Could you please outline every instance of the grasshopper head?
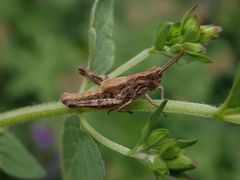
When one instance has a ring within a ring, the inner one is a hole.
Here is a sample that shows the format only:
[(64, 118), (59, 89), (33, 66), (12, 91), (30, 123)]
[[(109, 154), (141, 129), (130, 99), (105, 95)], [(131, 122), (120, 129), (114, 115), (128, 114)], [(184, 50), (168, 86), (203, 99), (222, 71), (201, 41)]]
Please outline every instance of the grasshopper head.
[(153, 73), (154, 74), (160, 78), (162, 77), (162, 68), (158, 66), (154, 66), (152, 69)]

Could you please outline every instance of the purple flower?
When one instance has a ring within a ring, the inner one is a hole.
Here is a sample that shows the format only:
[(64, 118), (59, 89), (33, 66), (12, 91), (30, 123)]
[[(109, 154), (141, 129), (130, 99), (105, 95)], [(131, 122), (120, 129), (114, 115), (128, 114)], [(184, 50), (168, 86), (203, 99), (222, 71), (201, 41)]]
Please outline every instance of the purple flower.
[(53, 132), (46, 126), (43, 124), (39, 122), (35, 122), (31, 124), (30, 129), (30, 133), (34, 142), (35, 142), (36, 147), (42, 150), (50, 149), (53, 144), (54, 140), (53, 136)]

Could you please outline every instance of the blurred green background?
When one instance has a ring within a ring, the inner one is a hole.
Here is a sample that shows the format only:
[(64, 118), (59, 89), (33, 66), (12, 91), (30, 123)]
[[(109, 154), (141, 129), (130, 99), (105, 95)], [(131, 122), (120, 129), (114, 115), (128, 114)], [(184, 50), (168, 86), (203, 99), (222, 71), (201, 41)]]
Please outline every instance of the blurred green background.
[[(0, 0), (0, 92), (1, 96), (0, 107), (1, 112), (24, 106), (59, 100), (59, 96), (65, 91), (72, 92), (77, 92), (83, 79), (76, 73), (79, 65), (86, 66), (88, 57), (88, 40), (87, 36), (89, 13), (92, 1), (86, 0)], [(206, 0), (198, 1), (188, 0), (180, 1), (174, 0), (170, 1), (166, 0), (127, 0), (115, 2), (115, 27), (114, 36), (116, 43), (116, 59), (114, 67), (118, 66), (132, 57), (145, 48), (152, 46), (156, 27), (159, 20), (177, 21), (191, 7), (195, 4), (200, 4), (196, 12), (201, 18), (203, 24), (214, 24), (222, 26), (223, 32), (218, 40), (208, 46), (208, 53), (214, 63), (205, 65), (195, 62), (189, 64), (183, 63), (173, 67), (164, 74), (163, 84), (167, 98), (171, 99), (220, 105), (226, 97), (231, 86), (240, 56), (240, 4), (238, 0)], [(240, 126), (217, 121), (187, 116), (169, 114), (161, 120), (161, 127), (169, 128), (172, 137), (181, 137), (187, 139), (199, 139), (198, 143), (186, 152), (198, 162), (198, 168), (189, 173), (196, 179), (213, 180), (223, 180), (227, 179), (236, 180), (240, 179)], [(62, 123), (65, 117), (53, 117), (44, 119), (39, 119), (31, 123), (17, 125), (10, 128), (47, 171), (47, 180), (61, 179), (61, 173), (59, 167), (59, 150), (61, 138)], [(132, 148), (139, 137), (140, 129), (149, 115), (145, 113), (136, 113), (132, 115), (114, 112), (109, 115), (105, 113), (87, 114), (94, 127), (112, 140)], [(130, 158), (125, 157), (114, 152), (99, 144), (106, 167), (106, 180), (153, 180), (154, 178), (149, 170), (142, 164)], [(168, 60), (164, 57), (159, 55), (155, 56), (138, 65), (126, 74), (142, 71), (154, 65), (162, 65)], [(0, 172), (0, 179), (15, 179)], [(155, 92), (151, 95), (157, 99), (160, 95)]]

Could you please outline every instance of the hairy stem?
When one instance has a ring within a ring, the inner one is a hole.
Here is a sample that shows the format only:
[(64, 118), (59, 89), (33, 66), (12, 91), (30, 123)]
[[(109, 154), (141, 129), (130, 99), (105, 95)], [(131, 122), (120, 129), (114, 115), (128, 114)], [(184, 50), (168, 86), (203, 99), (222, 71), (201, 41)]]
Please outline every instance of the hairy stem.
[[(23, 122), (27, 122), (36, 119), (46, 117), (52, 117), (65, 114), (76, 113), (86, 112), (101, 111), (107, 112), (107, 109), (95, 109), (87, 108), (71, 109), (63, 105), (59, 102), (54, 102), (50, 103), (46, 103), (38, 105), (21, 108), (0, 114), (0, 126), (5, 126), (12, 125)], [(216, 119), (216, 115), (218, 111), (218, 108), (208, 105), (195, 103), (176, 101), (169, 100), (165, 108), (165, 112), (172, 113), (182, 114), (194, 116), (203, 117), (212, 119)], [(136, 100), (132, 104), (128, 106), (130, 111), (137, 112), (152, 112), (155, 108), (146, 101), (144, 100)], [(240, 124), (240, 115), (238, 114), (236, 115), (227, 115), (218, 117), (220, 120), (233, 123)], [(158, 104), (162, 101), (157, 100), (153, 101)]]
[(117, 143), (110, 140), (99, 133), (94, 129), (82, 115), (79, 115), (81, 122), (82, 127), (97, 141), (102, 144), (111, 149), (123, 155), (133, 157), (139, 160), (141, 160), (145, 161), (151, 159), (151, 156), (147, 155), (148, 154), (137, 152), (139, 153), (132, 153), (132, 150), (122, 145), (118, 144)]
[(81, 124), (85, 130), (87, 130), (88, 133), (96, 140), (102, 144), (103, 144), (109, 148), (115, 151), (119, 152), (119, 153), (124, 155), (127, 156), (130, 154), (131, 150), (128, 148), (111, 141), (103, 136), (99, 133), (91, 126), (90, 125), (85, 118), (81, 115), (79, 115), (81, 122)]
[(122, 65), (120, 66), (108, 75), (110, 77), (114, 77), (118, 76), (122, 74), (136, 65), (152, 55), (156, 52), (154, 48), (152, 47), (147, 49), (146, 49), (141, 52), (131, 59)]

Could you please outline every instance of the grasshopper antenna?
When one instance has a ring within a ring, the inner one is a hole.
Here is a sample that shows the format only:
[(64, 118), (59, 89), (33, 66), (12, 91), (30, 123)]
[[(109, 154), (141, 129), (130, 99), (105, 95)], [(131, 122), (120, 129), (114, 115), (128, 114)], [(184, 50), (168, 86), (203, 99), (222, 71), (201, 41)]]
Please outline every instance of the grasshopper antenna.
[(178, 53), (177, 53), (175, 57), (174, 57), (167, 63), (162, 67), (161, 73), (168, 69), (168, 68), (177, 62), (184, 54), (184, 50), (182, 50)]

